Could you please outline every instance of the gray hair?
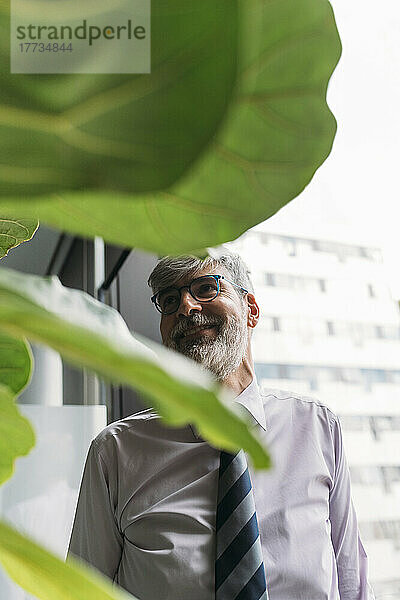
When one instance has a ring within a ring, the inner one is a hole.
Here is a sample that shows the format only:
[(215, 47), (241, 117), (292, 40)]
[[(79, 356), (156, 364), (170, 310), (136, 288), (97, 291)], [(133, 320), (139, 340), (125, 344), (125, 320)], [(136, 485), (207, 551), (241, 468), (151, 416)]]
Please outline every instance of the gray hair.
[[(221, 266), (227, 271), (231, 280), (238, 285), (253, 293), (254, 289), (249, 275), (250, 271), (241, 257), (224, 249), (222, 253), (216, 257), (208, 256), (203, 259), (190, 255), (184, 255), (176, 257), (170, 256), (163, 257), (157, 264), (151, 273), (148, 280), (148, 284), (152, 289), (154, 294), (166, 287), (175, 285), (182, 277), (187, 275), (195, 277), (200, 271), (207, 269), (214, 270)], [(242, 298), (241, 292), (237, 289), (238, 294)]]

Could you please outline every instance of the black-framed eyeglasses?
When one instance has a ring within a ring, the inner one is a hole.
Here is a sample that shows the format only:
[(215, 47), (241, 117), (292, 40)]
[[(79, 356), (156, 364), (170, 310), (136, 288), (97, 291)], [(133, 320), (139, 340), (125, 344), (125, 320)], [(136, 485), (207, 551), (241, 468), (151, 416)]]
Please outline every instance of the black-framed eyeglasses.
[(210, 302), (216, 298), (220, 292), (220, 280), (224, 279), (226, 281), (237, 287), (245, 293), (249, 291), (221, 275), (213, 275), (206, 275), (193, 279), (189, 285), (182, 286), (178, 288), (172, 286), (161, 290), (151, 297), (151, 300), (154, 304), (156, 308), (161, 314), (166, 315), (172, 314), (178, 310), (181, 300), (181, 290), (187, 289), (193, 298), (199, 302)]

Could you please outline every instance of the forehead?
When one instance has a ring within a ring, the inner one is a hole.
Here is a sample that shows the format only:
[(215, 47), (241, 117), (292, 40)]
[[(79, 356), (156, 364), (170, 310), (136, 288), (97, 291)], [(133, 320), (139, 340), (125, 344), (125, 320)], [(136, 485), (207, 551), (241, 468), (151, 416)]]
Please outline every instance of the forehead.
[(208, 266), (210, 267), (206, 267), (194, 270), (191, 270), (177, 278), (176, 277), (170, 285), (176, 286), (177, 287), (188, 284), (194, 279), (205, 275), (209, 275), (218, 274), (223, 275), (229, 278), (229, 274), (224, 267), (220, 266), (212, 267)]

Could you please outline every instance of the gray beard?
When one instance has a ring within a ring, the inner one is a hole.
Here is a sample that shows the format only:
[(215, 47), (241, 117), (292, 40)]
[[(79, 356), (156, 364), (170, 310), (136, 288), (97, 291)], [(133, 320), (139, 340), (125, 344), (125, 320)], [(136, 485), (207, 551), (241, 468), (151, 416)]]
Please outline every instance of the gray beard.
[[(169, 337), (165, 344), (168, 347), (179, 352), (201, 364), (206, 369), (212, 372), (218, 381), (222, 381), (239, 367), (246, 354), (247, 346), (247, 325), (245, 315), (240, 320), (234, 315), (225, 320), (219, 317), (206, 317), (202, 314), (196, 313), (184, 321), (179, 322), (171, 332)], [(217, 333), (215, 338), (204, 334), (185, 340), (181, 338), (182, 334), (198, 326), (216, 325)]]

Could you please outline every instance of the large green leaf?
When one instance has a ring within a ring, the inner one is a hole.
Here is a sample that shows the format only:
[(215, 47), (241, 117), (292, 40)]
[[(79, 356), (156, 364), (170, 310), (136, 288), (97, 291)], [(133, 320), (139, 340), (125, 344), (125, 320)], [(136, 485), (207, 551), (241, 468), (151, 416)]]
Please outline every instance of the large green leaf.
[(113, 587), (109, 581), (94, 570), (89, 570), (75, 560), (70, 559), (65, 563), (51, 554), (31, 540), (23, 536), (4, 522), (0, 522), (0, 561), (7, 572), (18, 584), (41, 600), (134, 600), (133, 596), (126, 593), (120, 588)]
[[(125, 246), (133, 246), (161, 253), (178, 253), (213, 246), (236, 237), (253, 225), (266, 219), (298, 194), (308, 183), (316, 170), (329, 154), (336, 129), (335, 120), (326, 103), (326, 92), (328, 81), (340, 55), (340, 42), (330, 4), (327, 0), (239, 0), (240, 21), (237, 83), (223, 125), (204, 153), (176, 184), (162, 192), (133, 195), (119, 192), (120, 186), (107, 185), (110, 191), (79, 193), (60, 189), (58, 194), (36, 197), (5, 197), (0, 203), (0, 209), (20, 215), (35, 215), (50, 225), (86, 236), (100, 235), (111, 242)], [(215, 97), (213, 87), (205, 83), (202, 96), (208, 99)], [(177, 106), (186, 112), (188, 98), (183, 94), (177, 98)], [(214, 16), (211, 10), (208, 22), (213, 23)], [(135, 135), (135, 123), (129, 133)], [(153, 135), (143, 131), (145, 138)]]
[(18, 394), (27, 384), (29, 380), (31, 371), (32, 357), (31, 351), (25, 341), (13, 338), (0, 332), (0, 384), (6, 385), (14, 394)]
[(8, 2), (6, 12), (0, 12), (0, 83), (2, 94), (0, 109), (0, 196), (34, 195), (63, 190), (104, 189), (134, 192), (163, 188), (175, 181), (208, 142), (223, 117), (235, 80), (237, 49), (237, 0), (203, 0), (189, 3), (185, 0), (151, 0), (152, 73), (148, 75), (93, 75), (71, 74), (49, 75), (10, 74)]
[(167, 423), (177, 426), (189, 422), (194, 424), (203, 436), (216, 446), (232, 450), (243, 448), (249, 453), (256, 468), (269, 467), (269, 458), (258, 437), (255, 430), (251, 432), (240, 416), (239, 410), (225, 389), (220, 387), (192, 361), (159, 345), (146, 341), (146, 345), (132, 336), (119, 313), (95, 300), (85, 293), (63, 287), (56, 277), (42, 278), (30, 275), (23, 275), (7, 269), (0, 269), (0, 328), (17, 337), (25, 337), (47, 344), (78, 366), (90, 368), (110, 380), (130, 385), (138, 389), (151, 399), (154, 406)]
[(7, 255), (8, 251), (22, 243), (31, 239), (37, 230), (39, 225), (37, 219), (16, 219), (0, 216), (0, 259)]
[(14, 401), (14, 396), (10, 389), (5, 386), (0, 384), (0, 483), (2, 483), (12, 476), (14, 468), (14, 462), (17, 457), (25, 455), (29, 452), (34, 445), (35, 441), (34, 433), (28, 420), (20, 414), (17, 406)]

